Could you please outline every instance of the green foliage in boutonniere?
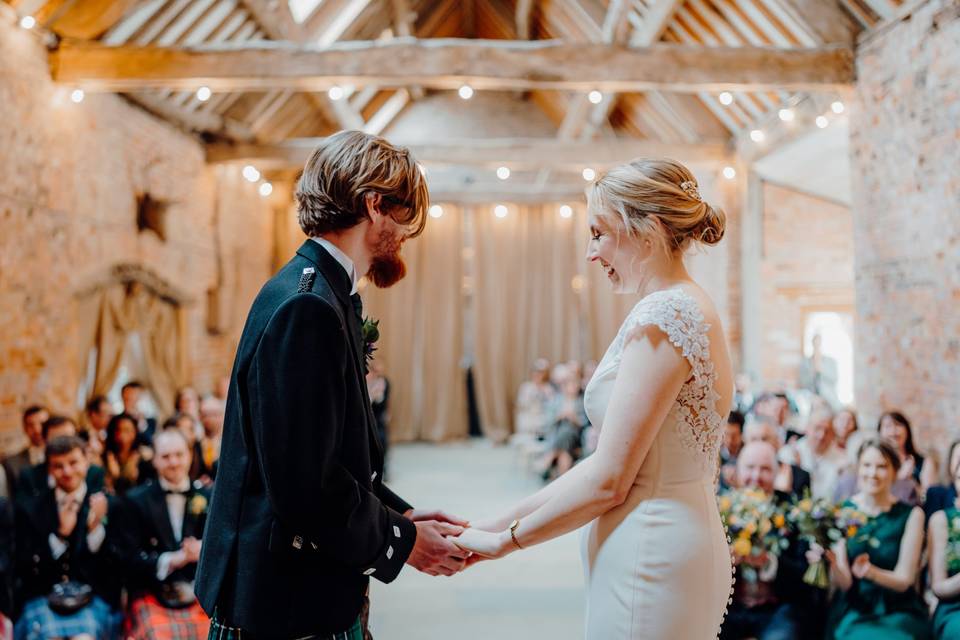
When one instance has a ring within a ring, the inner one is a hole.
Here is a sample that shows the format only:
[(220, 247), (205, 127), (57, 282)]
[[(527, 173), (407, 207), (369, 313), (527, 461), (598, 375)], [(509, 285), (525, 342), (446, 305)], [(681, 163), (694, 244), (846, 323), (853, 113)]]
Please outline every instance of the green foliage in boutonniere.
[(205, 496), (201, 494), (196, 494), (190, 501), (188, 507), (191, 514), (195, 516), (199, 515), (205, 512), (208, 506), (208, 502)]
[(376, 350), (375, 344), (380, 339), (379, 324), (379, 320), (375, 320), (368, 317), (363, 320), (362, 331), (364, 362), (365, 368), (369, 368), (369, 362), (373, 359), (373, 355)]

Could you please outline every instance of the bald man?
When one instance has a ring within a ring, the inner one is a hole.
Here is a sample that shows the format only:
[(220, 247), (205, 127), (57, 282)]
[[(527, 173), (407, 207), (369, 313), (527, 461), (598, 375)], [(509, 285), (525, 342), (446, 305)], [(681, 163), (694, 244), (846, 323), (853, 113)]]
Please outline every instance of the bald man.
[[(775, 485), (776, 489), (787, 493), (794, 497), (801, 497), (810, 490), (811, 482), (810, 474), (798, 465), (786, 462), (779, 464)], [(745, 443), (761, 441), (767, 443), (779, 453), (783, 445), (777, 427), (766, 419), (753, 419), (744, 428), (743, 439)]]
[[(791, 535), (788, 547), (778, 555), (765, 553), (755, 557), (735, 557), (737, 577), (733, 599), (721, 632), (720, 640), (738, 640), (748, 638), (763, 640), (788, 640), (796, 638), (818, 637), (806, 624), (812, 617), (811, 589), (802, 582), (807, 565), (804, 556), (807, 546)], [(780, 468), (775, 447), (770, 443), (760, 440), (746, 442), (737, 459), (737, 484), (742, 488), (758, 490), (768, 495), (770, 500), (779, 503), (790, 502), (790, 495), (775, 490), (774, 484)], [(747, 564), (756, 571), (757, 579), (751, 582), (739, 575)]]

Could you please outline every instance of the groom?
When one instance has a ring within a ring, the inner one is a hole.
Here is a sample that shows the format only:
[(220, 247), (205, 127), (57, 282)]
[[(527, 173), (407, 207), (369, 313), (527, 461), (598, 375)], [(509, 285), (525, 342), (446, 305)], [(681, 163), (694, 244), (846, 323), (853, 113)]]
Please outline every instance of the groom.
[(201, 605), (213, 617), (209, 638), (276, 639), (311, 638), (364, 638), (369, 577), (391, 583), (406, 563), (432, 575), (452, 575), (464, 567), (463, 552), (445, 537), (459, 535), (463, 522), (439, 512), (418, 512), (382, 484), (383, 457), (365, 383), (365, 362), (358, 280), (363, 274), (378, 287), (389, 287), (403, 277), (406, 268), (399, 254), (402, 242), (423, 232), (429, 195), (422, 172), (407, 150), (361, 132), (347, 131), (328, 137), (309, 158), (296, 189), (299, 224), (308, 238), (291, 261), (267, 282), (252, 305), (238, 348), (228, 395), (220, 461), (197, 572), (196, 591)]

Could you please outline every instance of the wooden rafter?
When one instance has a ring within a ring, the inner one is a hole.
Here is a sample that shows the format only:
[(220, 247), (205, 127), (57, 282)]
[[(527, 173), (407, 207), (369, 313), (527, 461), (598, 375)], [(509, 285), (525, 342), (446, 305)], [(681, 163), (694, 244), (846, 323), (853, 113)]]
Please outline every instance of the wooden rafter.
[(712, 48), (707, 56), (702, 47), (662, 45), (638, 48), (545, 41), (529, 42), (444, 39), (428, 40), (399, 40), (387, 42), (357, 42), (321, 49), (264, 42), (232, 46), (184, 48), (145, 46), (106, 47), (90, 43), (64, 41), (50, 56), (54, 80), (103, 91), (121, 91), (152, 87), (191, 89), (204, 84), (215, 90), (286, 88), (317, 91), (335, 85), (427, 86), (451, 90), (467, 82), (478, 89), (557, 89), (625, 92), (658, 89), (685, 92), (708, 90), (833, 90), (851, 86), (854, 80), (853, 50), (842, 46), (787, 50), (764, 47)]

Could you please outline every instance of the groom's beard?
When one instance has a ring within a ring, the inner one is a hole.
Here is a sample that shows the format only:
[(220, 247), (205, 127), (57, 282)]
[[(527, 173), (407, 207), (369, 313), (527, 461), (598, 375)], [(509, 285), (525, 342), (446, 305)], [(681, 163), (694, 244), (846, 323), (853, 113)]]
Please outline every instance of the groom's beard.
[(400, 254), (400, 241), (394, 239), (386, 232), (381, 237), (374, 251), (374, 255), (367, 276), (373, 284), (379, 288), (387, 288), (395, 284), (406, 275), (406, 266)]

